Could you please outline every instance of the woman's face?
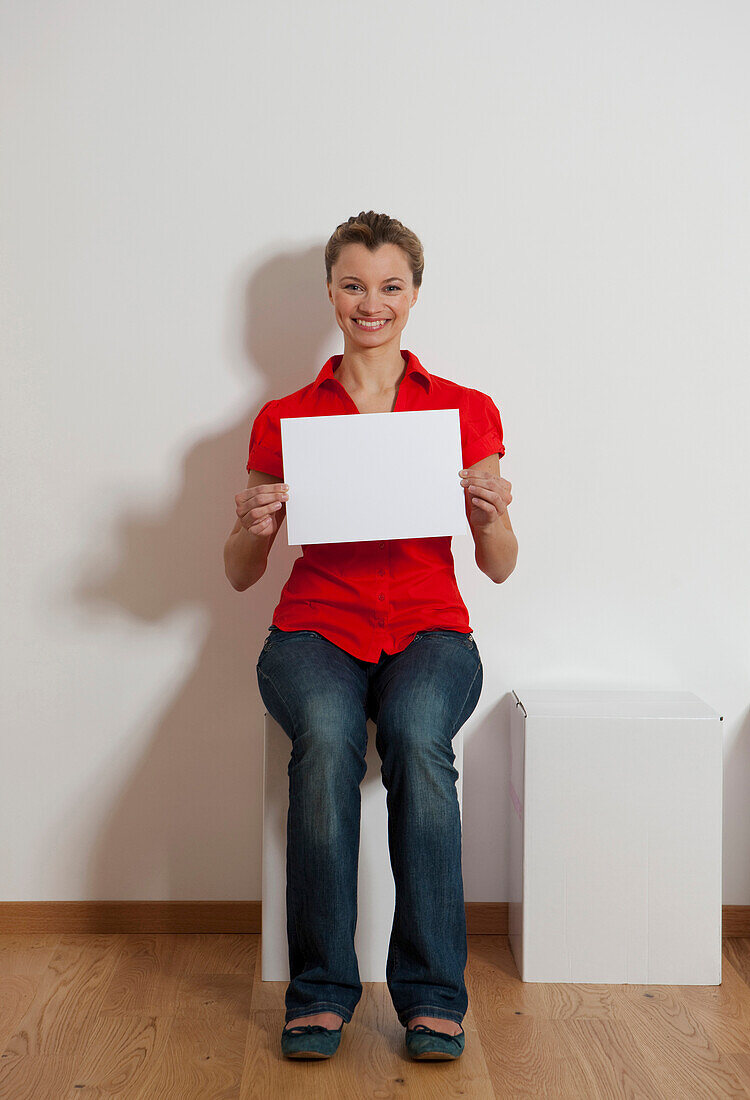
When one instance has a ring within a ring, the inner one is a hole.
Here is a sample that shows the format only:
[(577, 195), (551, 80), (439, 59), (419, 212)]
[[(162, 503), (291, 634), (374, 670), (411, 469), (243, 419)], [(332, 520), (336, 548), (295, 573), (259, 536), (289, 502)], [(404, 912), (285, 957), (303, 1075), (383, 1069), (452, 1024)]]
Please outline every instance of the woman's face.
[[(417, 299), (418, 291), (413, 286), (411, 270), (406, 256), (402, 249), (393, 244), (383, 244), (371, 253), (363, 244), (351, 243), (342, 248), (339, 258), (333, 266), (328, 291), (338, 324), (344, 334), (345, 350), (381, 347), (395, 340), (395, 347), (400, 347), (400, 335), (407, 322), (410, 309)], [(384, 324), (366, 326), (359, 324), (359, 320), (384, 321)]]

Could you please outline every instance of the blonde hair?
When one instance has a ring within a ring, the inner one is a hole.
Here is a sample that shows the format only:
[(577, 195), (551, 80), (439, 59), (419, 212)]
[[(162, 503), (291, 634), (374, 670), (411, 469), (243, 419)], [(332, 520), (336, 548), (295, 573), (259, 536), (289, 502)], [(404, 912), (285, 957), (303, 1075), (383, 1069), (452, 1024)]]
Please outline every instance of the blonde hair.
[(405, 254), (411, 269), (414, 288), (420, 288), (424, 267), (424, 257), (421, 242), (415, 234), (398, 220), (387, 215), (370, 210), (366, 212), (362, 211), (339, 225), (329, 239), (325, 249), (326, 282), (331, 283), (332, 269), (345, 245), (351, 243), (361, 243), (373, 253), (381, 244), (392, 243), (401, 248)]

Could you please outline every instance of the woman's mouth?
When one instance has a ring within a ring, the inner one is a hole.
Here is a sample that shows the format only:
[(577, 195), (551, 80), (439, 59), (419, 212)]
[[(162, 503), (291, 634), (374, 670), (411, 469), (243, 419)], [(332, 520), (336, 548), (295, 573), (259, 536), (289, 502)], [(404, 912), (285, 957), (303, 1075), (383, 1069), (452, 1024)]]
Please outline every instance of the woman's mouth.
[(385, 324), (389, 323), (389, 319), (380, 320), (371, 322), (356, 318), (353, 318), (354, 322), (361, 328), (373, 331), (382, 328)]

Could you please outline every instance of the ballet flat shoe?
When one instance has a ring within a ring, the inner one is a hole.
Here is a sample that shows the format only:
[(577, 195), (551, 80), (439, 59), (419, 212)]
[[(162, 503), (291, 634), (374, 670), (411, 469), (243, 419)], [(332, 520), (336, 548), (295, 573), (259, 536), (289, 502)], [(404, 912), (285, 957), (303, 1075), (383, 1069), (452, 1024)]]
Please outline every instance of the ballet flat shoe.
[(465, 1034), (463, 1029), (456, 1035), (432, 1029), (425, 1025), (419, 1024), (412, 1028), (407, 1027), (405, 1038), (407, 1051), (414, 1060), (446, 1060), (458, 1058), (464, 1050), (465, 1042)]
[(343, 1022), (338, 1029), (328, 1029), (320, 1025), (297, 1025), (290, 1029), (284, 1028), (281, 1037), (281, 1048), (284, 1055), (291, 1058), (306, 1059), (326, 1059), (331, 1057), (336, 1051), (339, 1045), (343, 1026)]

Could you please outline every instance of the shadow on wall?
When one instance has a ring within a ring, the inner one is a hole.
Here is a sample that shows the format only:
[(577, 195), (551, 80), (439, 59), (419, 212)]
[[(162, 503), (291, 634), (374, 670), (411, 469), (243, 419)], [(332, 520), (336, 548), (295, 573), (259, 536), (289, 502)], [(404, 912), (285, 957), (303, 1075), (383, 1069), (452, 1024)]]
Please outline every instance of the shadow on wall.
[[(263, 378), (263, 389), (230, 430), (197, 443), (185, 456), (179, 493), (156, 512), (124, 514), (112, 538), (120, 553), (114, 569), (103, 577), (89, 564), (81, 571), (86, 579), (72, 595), (82, 605), (120, 610), (147, 625), (179, 613), (189, 604), (202, 609), (206, 633), (194, 665), (162, 705), (141, 715), (133, 732), (145, 749), (113, 802), (90, 855), (86, 897), (98, 900), (261, 899), (263, 705), (258, 691), (255, 665), (283, 586), (300, 549), (286, 545), (286, 524), (277, 538), (264, 578), (243, 594), (233, 591), (223, 571), (223, 545), (236, 519), (234, 494), (245, 488), (250, 428), (263, 403), (300, 388), (315, 377), (327, 356), (322, 350), (338, 330), (325, 289), (324, 241), (303, 251), (276, 256), (261, 265), (248, 279), (244, 295), (243, 346), (250, 376)], [(482, 820), (486, 813), (505, 815), (505, 790), (487, 797), (473, 786), (470, 750), (464, 776), (464, 848), (478, 840), (492, 850), (502, 822)], [(484, 761), (476, 776), (480, 787), (504, 772), (507, 722), (499, 723), (496, 707), (471, 736)], [(69, 819), (60, 819), (56, 844), (79, 843)], [(494, 873), (487, 876), (488, 897), (498, 896)]]

